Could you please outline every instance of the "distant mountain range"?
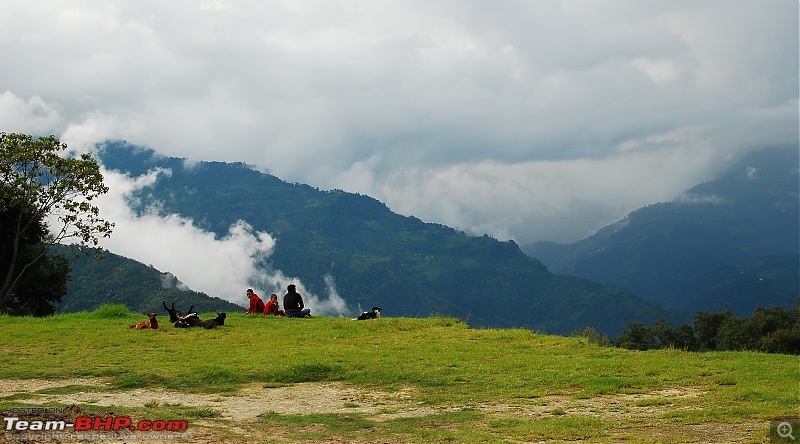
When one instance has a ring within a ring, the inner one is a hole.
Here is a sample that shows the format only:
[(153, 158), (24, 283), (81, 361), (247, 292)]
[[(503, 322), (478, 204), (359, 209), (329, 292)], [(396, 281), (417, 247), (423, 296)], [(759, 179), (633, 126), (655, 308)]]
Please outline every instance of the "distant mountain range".
[[(325, 191), (303, 184), (286, 182), (240, 163), (202, 162), (185, 169), (183, 159), (162, 156), (152, 150), (117, 140), (103, 144), (98, 154), (104, 166), (136, 177), (156, 167), (172, 170), (153, 185), (136, 192), (139, 212), (155, 202), (164, 214), (174, 213), (193, 220), (196, 225), (223, 238), (231, 225), (241, 220), (277, 239), (273, 253), (258, 266), (266, 272), (277, 270), (300, 279), (309, 290), (321, 296), (327, 292), (326, 275), (334, 278), (337, 290), (356, 315), (358, 307), (381, 306), (388, 316), (425, 316), (438, 314), (459, 317), (474, 326), (527, 328), (548, 333), (565, 334), (589, 326), (611, 336), (619, 335), (631, 321), (650, 323), (661, 317), (675, 324), (691, 321), (694, 311), (730, 308), (738, 315), (751, 315), (756, 306), (793, 306), (800, 292), (800, 223), (798, 219), (798, 149), (771, 149), (753, 153), (716, 180), (692, 188), (672, 202), (655, 204), (635, 211), (622, 220), (581, 241), (569, 245), (541, 242), (520, 248), (513, 241), (501, 242), (488, 236), (475, 237), (438, 224), (396, 214), (373, 198), (339, 190)], [(145, 312), (174, 300), (183, 311), (190, 305), (203, 312), (243, 310), (237, 305), (183, 288), (166, 269), (161, 271), (111, 253), (105, 261), (73, 260), (73, 279), (60, 311), (92, 309), (104, 302), (123, 302), (135, 311)]]
[[(120, 141), (110, 141), (101, 146), (98, 155), (106, 168), (137, 176), (157, 167), (171, 170), (171, 175), (162, 175), (155, 184), (138, 191), (132, 202), (138, 202), (137, 211), (156, 201), (163, 214), (174, 213), (193, 220), (195, 225), (223, 237), (234, 223), (244, 220), (256, 230), (269, 233), (277, 242), (272, 254), (258, 266), (265, 272), (275, 270), (300, 279), (306, 288), (318, 295), (326, 294), (326, 275), (334, 279), (337, 291), (356, 316), (358, 307), (381, 306), (386, 316), (412, 316), (445, 315), (461, 318), (475, 327), (520, 327), (549, 333), (564, 334), (590, 326), (612, 336), (621, 333), (631, 321), (651, 322), (659, 318), (682, 323), (688, 318), (686, 314), (666, 309), (627, 290), (612, 288), (587, 279), (551, 273), (539, 260), (527, 255), (512, 241), (502, 242), (488, 236), (471, 236), (448, 227), (393, 213), (382, 203), (370, 197), (337, 190), (325, 191), (304, 184), (288, 183), (239, 163), (203, 162), (184, 169), (184, 159), (160, 156), (156, 151)], [(137, 280), (116, 283), (117, 291), (148, 293)], [(86, 295), (71, 294), (66, 308)]]
[(739, 316), (750, 315), (757, 306), (793, 306), (800, 293), (800, 182), (798, 175), (800, 156), (797, 146), (785, 148), (771, 148), (751, 153), (715, 180), (695, 186), (671, 202), (659, 203), (635, 210), (622, 220), (598, 231), (595, 235), (568, 245), (541, 242), (521, 247), (525, 252), (542, 260), (551, 271), (587, 278), (610, 286), (624, 288), (662, 305), (688, 311), (730, 309)]

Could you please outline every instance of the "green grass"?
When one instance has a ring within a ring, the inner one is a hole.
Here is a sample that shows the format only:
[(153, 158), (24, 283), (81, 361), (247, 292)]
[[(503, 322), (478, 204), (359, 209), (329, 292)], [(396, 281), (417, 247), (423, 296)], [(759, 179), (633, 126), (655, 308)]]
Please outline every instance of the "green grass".
[[(561, 407), (543, 407), (544, 417), (529, 418), (522, 414), (495, 414), (479, 407), (487, 405), (535, 406), (556, 395), (575, 403), (681, 387), (703, 391), (699, 399), (675, 399), (664, 396), (631, 403), (631, 408), (665, 409), (653, 417), (662, 425), (715, 424), (763, 423), (751, 440), (768, 440), (769, 420), (800, 415), (800, 366), (796, 357), (745, 352), (694, 353), (672, 350), (633, 351), (602, 347), (574, 338), (541, 335), (525, 330), (475, 330), (452, 318), (390, 318), (361, 322), (338, 318), (293, 319), (229, 314), (225, 326), (214, 329), (175, 329), (164, 320), (161, 329), (136, 331), (127, 326), (144, 318), (112, 306), (95, 311), (42, 318), (0, 316), (0, 379), (102, 377), (114, 391), (155, 387), (198, 393), (233, 394), (246, 383), (279, 388), (305, 382), (318, 383), (335, 382), (388, 392), (413, 387), (413, 405), (430, 407), (434, 413), (419, 417), (378, 420), (366, 414), (291, 415), (263, 414), (252, 427), (288, 429), (302, 424), (303, 434), (286, 433), (294, 440), (309, 441), (329, 439), (366, 440), (375, 435), (388, 442), (486, 442), (554, 440), (611, 441), (615, 438), (636, 439), (654, 428), (644, 420), (626, 417), (627, 410), (599, 407), (580, 417)], [(186, 418), (220, 420), (216, 409), (167, 407), (154, 402), (131, 414), (180, 414)], [(38, 393), (70, 393), (81, 389), (80, 385), (39, 391)], [(643, 440), (690, 441), (698, 438), (677, 435)], [(16, 405), (16, 395), (0, 398), (0, 406)], [(341, 402), (354, 408), (363, 402)], [(601, 416), (618, 410), (617, 417)]]

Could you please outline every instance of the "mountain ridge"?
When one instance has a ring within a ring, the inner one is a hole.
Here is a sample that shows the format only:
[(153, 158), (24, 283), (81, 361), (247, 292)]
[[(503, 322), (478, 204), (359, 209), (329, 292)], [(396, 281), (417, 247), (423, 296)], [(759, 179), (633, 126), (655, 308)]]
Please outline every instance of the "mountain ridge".
[(153, 150), (118, 141), (108, 141), (97, 152), (105, 168), (134, 176), (158, 168), (171, 169), (171, 174), (160, 176), (152, 185), (135, 192), (136, 210), (142, 212), (152, 209), (151, 203), (156, 203), (162, 214), (177, 214), (192, 220), (197, 226), (223, 237), (233, 223), (243, 219), (256, 230), (266, 232), (276, 239), (275, 249), (258, 265), (263, 271), (277, 270), (301, 280), (305, 287), (317, 294), (325, 294), (327, 275), (334, 280), (338, 291), (351, 306), (381, 306), (389, 316), (453, 315), (476, 326), (503, 327), (521, 327), (551, 333), (566, 334), (589, 325), (612, 336), (621, 332), (631, 321), (652, 321), (657, 318), (685, 319), (685, 315), (665, 309), (628, 291), (610, 288), (589, 280), (552, 274), (540, 261), (527, 255), (512, 241), (503, 242), (488, 236), (469, 236), (452, 228), (393, 213), (386, 205), (370, 197), (338, 190), (323, 191), (306, 184), (287, 183), (274, 176), (254, 170), (243, 163), (198, 162), (185, 169), (182, 159), (161, 156)]
[[(690, 310), (708, 309), (709, 305), (697, 299), (703, 287), (714, 287), (714, 283), (707, 280), (727, 267), (733, 267), (772, 256), (797, 254), (800, 250), (800, 220), (798, 208), (798, 151), (796, 147), (762, 149), (743, 158), (715, 180), (696, 185), (671, 202), (658, 203), (637, 209), (620, 221), (600, 229), (596, 234), (567, 245), (550, 242), (540, 242), (523, 246), (525, 252), (542, 260), (554, 272), (584, 277), (609, 285), (628, 289), (641, 296), (664, 305)], [(749, 314), (761, 303), (757, 293), (730, 306), (739, 315)], [(794, 291), (764, 298), (790, 308), (800, 292), (800, 284), (795, 280)], [(791, 282), (792, 270), (800, 267), (795, 263), (780, 266), (787, 282)]]

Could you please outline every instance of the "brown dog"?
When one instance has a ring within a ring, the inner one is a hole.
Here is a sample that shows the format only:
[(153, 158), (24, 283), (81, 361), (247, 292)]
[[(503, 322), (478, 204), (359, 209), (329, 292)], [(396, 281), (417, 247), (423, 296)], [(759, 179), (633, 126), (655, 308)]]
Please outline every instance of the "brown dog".
[(138, 330), (151, 328), (152, 329), (158, 329), (158, 324), (157, 317), (156, 313), (148, 313), (149, 321), (144, 321), (129, 325), (129, 328), (134, 328)]

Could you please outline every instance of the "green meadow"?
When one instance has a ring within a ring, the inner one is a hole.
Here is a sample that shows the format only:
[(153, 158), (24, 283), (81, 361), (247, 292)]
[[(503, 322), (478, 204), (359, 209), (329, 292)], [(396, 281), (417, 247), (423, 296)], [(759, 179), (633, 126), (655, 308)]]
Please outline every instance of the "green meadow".
[(39, 389), (6, 389), (0, 396), (0, 408), (65, 406), (57, 397), (94, 391), (113, 393), (180, 393), (188, 397), (245, 399), (247, 390), (278, 391), (287, 403), (303, 404), (295, 397), (312, 390), (333, 387), (363, 396), (334, 400), (332, 406), (311, 411), (286, 411), (266, 405), (251, 405), (258, 413), (244, 419), (230, 416), (222, 406), (159, 401), (155, 395), (108, 407), (88, 398), (78, 405), (84, 412), (112, 412), (148, 419), (176, 418), (189, 420), (190, 442), (558, 442), (563, 441), (630, 442), (770, 442), (770, 422), (800, 416), (800, 361), (797, 356), (738, 352), (691, 353), (678, 350), (634, 351), (596, 346), (585, 339), (543, 335), (520, 329), (473, 329), (453, 318), (386, 318), (369, 321), (334, 318), (293, 319), (229, 314), (224, 326), (213, 329), (176, 329), (161, 315), (161, 329), (136, 331), (127, 325), (146, 319), (119, 306), (105, 306), (93, 312), (38, 318), (0, 316), (0, 381), (102, 381), (102, 385), (71, 384)]

